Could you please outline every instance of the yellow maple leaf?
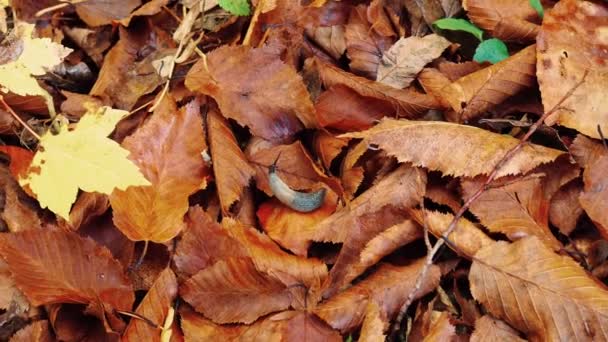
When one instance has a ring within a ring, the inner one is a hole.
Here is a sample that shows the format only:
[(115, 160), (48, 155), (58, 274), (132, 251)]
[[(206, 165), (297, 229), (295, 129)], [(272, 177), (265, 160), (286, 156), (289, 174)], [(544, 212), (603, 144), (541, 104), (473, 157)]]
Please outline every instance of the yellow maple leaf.
[(117, 122), (129, 112), (106, 107), (102, 107), (98, 109), (90, 109), (81, 119), (74, 130), (68, 130), (66, 125), (62, 126), (59, 134), (55, 135), (48, 133), (41, 137), (39, 150), (34, 157), (27, 178), (18, 180), (22, 186), (28, 185), (35, 194), (42, 207), (47, 207), (52, 211), (65, 219), (69, 219), (70, 208), (76, 198), (79, 187), (82, 191), (110, 194), (115, 188), (123, 190), (130, 186), (150, 185), (149, 181), (143, 176), (136, 165), (127, 158), (129, 151), (123, 148), (117, 143), (107, 137), (114, 129)]
[(72, 50), (61, 45), (53, 42), (48, 38), (32, 38), (32, 34), (34, 29), (34, 25), (26, 23), (18, 23), (15, 29), (18, 35), (23, 40), (23, 50), (20, 56), (14, 61), (0, 65), (0, 87), (4, 92), (9, 91), (22, 96), (31, 95), (44, 97), (51, 116), (55, 116), (55, 111), (52, 98), (48, 92), (41, 87), (33, 76), (43, 75), (53, 67), (61, 63), (62, 61)]

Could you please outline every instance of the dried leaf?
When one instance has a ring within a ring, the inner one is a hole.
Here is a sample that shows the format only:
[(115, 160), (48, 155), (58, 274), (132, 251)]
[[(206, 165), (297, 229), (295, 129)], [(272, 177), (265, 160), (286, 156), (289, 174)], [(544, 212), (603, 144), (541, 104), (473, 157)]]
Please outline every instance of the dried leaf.
[(39, 207), (34, 200), (27, 195), (11, 175), (6, 167), (0, 165), (0, 188), (3, 192), (4, 202), (0, 217), (10, 232), (16, 232), (33, 229), (39, 229), (43, 227), (43, 223), (41, 219), (42, 213)]
[(495, 319), (488, 315), (484, 315), (475, 322), (475, 330), (471, 336), (471, 342), (498, 341), (503, 341), (522, 342), (526, 341), (519, 337), (519, 333), (504, 322), (504, 321)]
[(124, 111), (103, 107), (82, 117), (77, 126), (72, 130), (68, 130), (67, 125), (62, 125), (59, 133), (55, 135), (49, 132), (42, 137), (40, 142), (41, 148), (36, 154), (30, 166), (30, 170), (27, 178), (20, 179), (21, 186), (28, 186), (36, 194), (41, 206), (48, 208), (63, 218), (69, 220), (70, 207), (75, 200), (79, 188), (85, 191), (109, 194), (115, 189), (125, 189), (130, 186), (150, 184), (133, 163), (127, 159), (128, 151), (122, 148), (118, 144), (106, 137), (114, 130), (116, 123), (129, 113)]
[[(387, 264), (383, 264), (370, 276), (355, 285), (323, 302), (313, 312), (335, 329), (343, 333), (351, 331), (360, 325), (363, 321), (368, 303), (375, 302), (380, 308), (382, 313), (390, 319), (397, 313), (409, 294), (414, 288), (416, 279), (424, 264), (424, 260), (420, 259), (405, 266), (394, 266)], [(432, 265), (417, 293), (416, 299), (435, 289), (439, 282), (440, 271), (438, 266)]]
[(598, 127), (604, 132), (608, 132), (608, 114), (605, 109), (608, 105), (608, 98), (604, 95), (603, 88), (608, 82), (608, 67), (605, 62), (606, 58), (604, 33), (608, 28), (608, 8), (605, 4), (586, 1), (569, 0), (561, 1), (545, 15), (538, 39), (537, 65), (538, 71), (538, 80), (545, 112), (552, 108), (586, 76), (585, 81), (572, 92), (546, 121), (548, 125), (556, 124), (575, 129), (589, 137), (600, 138)]
[(360, 336), (358, 341), (363, 342), (368, 342), (383, 341), (386, 339), (386, 335), (384, 333), (387, 329), (389, 324), (387, 319), (384, 315), (377, 303), (370, 301), (367, 306), (364, 320), (362, 326)]
[(82, 20), (88, 25), (92, 27), (110, 24), (114, 21), (122, 19), (129, 16), (130, 13), (136, 8), (141, 5), (141, 0), (104, 0), (102, 1), (84, 1), (74, 2), (74, 6), (76, 7), (76, 11)]
[(603, 327), (607, 324), (608, 292), (605, 286), (589, 275), (574, 261), (568, 257), (556, 254), (535, 237), (529, 237), (510, 243), (500, 242), (482, 249), (475, 256), (469, 276), (473, 296), (488, 309), (492, 315), (505, 321), (512, 326), (528, 335), (529, 340), (575, 340), (604, 339), (608, 338)]
[(591, 164), (584, 171), (583, 179), (585, 184), (584, 191), (579, 197), (579, 201), (582, 207), (590, 218), (595, 222), (602, 236), (608, 239), (608, 177), (606, 177), (606, 170), (608, 170), (608, 155), (602, 157)]
[(580, 218), (583, 213), (583, 209), (579, 201), (579, 196), (583, 191), (583, 186), (581, 182), (577, 181), (573, 181), (561, 188), (559, 190), (551, 199), (549, 210), (549, 218), (551, 223), (559, 229), (561, 233), (567, 236), (575, 229), (579, 218)]
[[(417, 166), (440, 171), (445, 175), (472, 177), (483, 174), (489, 174), (497, 163), (508, 151), (519, 143), (518, 139), (505, 135), (497, 134), (475, 127), (444, 122), (399, 120), (385, 119), (371, 129), (363, 132), (345, 134), (341, 137), (358, 138), (363, 138), (368, 145), (377, 145), (391, 156), (395, 156), (400, 162), (410, 162)], [(533, 144), (525, 144), (523, 148), (501, 167), (496, 177), (514, 174), (524, 173), (539, 165), (553, 161), (564, 152)]]
[(18, 178), (25, 175), (33, 159), (34, 155), (32, 151), (16, 146), (5, 145), (0, 147), (0, 152), (4, 153), (10, 157), (10, 163), (9, 168), (11, 173), (13, 177)]
[(608, 155), (608, 151), (603, 144), (594, 139), (591, 139), (581, 134), (578, 134), (570, 146), (570, 152), (572, 156), (576, 161), (580, 167), (585, 168), (589, 167), (592, 163), (596, 161), (602, 157)]
[(49, 342), (54, 341), (51, 331), (49, 327), (49, 323), (46, 319), (33, 322), (26, 327), (20, 330), (12, 336), (9, 342), (29, 342), (33, 341), (38, 342)]
[(519, 92), (535, 85), (535, 72), (536, 68), (535, 45), (531, 45), (501, 62), (463, 77), (454, 82), (450, 86), (443, 89), (444, 95), (454, 110), (460, 114), (462, 120), (469, 120), (475, 118)]
[(227, 122), (216, 110), (212, 110), (207, 113), (207, 122), (213, 167), (223, 214), (226, 215), (230, 213), (231, 206), (241, 198), (244, 188), (248, 186), (251, 178), (255, 175), (255, 171), (249, 164), (238, 144), (234, 135)]
[(415, 79), (417, 74), (423, 69), (425, 65), (431, 62), (442, 54), (445, 49), (451, 44), (447, 39), (435, 34), (431, 34), (421, 38), (413, 36), (412, 37), (402, 38), (398, 41), (386, 51), (378, 68), (377, 81), (391, 86), (400, 89), (407, 87)]
[(83, 238), (73, 233), (55, 230), (29, 230), (23, 232), (0, 235), (0, 254), (6, 261), (17, 285), (34, 305), (40, 305), (56, 303), (76, 303), (85, 304), (98, 303), (120, 310), (130, 310), (134, 300), (133, 289), (120, 264), (115, 260), (107, 249), (99, 246), (90, 239)]
[(471, 21), (489, 33), (494, 37), (510, 42), (529, 43), (535, 40), (540, 28), (540, 19), (537, 12), (530, 5), (530, 0), (464, 0), (463, 5)]
[(248, 126), (253, 134), (268, 140), (278, 141), (287, 140), (305, 127), (310, 128), (315, 127), (314, 108), (302, 79), (293, 68), (283, 63), (273, 48), (268, 46), (256, 49), (245, 46), (224, 46), (213, 51), (194, 65), (186, 77), (186, 84), (189, 89), (211, 96), (216, 100), (223, 115), (236, 121), (243, 126)]
[[(168, 310), (172, 307), (177, 296), (178, 288), (176, 277), (170, 269), (165, 269), (158, 277), (155, 282), (141, 302), (135, 312), (140, 315), (150, 320), (159, 326), (163, 326)], [(146, 341), (161, 342), (161, 332), (156, 328), (141, 320), (136, 319), (132, 319), (122, 337), (127, 340), (138, 341)]]
[(438, 341), (454, 341), (457, 337), (454, 325), (451, 324), (450, 319), (450, 314), (446, 311), (442, 311), (438, 316), (431, 320), (431, 325), (427, 335), (424, 339), (425, 342)]
[(120, 19), (120, 23), (125, 26), (129, 26), (132, 19), (139, 16), (151, 16), (157, 14), (162, 11), (162, 7), (167, 5), (171, 0), (151, 0), (135, 10), (127, 17), (121, 20)]
[(124, 140), (123, 146), (131, 152), (130, 157), (140, 168), (152, 185), (147, 186), (131, 187), (124, 191), (115, 190), (110, 197), (116, 226), (131, 240), (147, 240), (157, 242), (164, 242), (173, 239), (183, 228), (183, 217), (188, 209), (188, 197), (202, 187), (207, 171), (200, 153), (206, 148), (198, 101), (194, 100), (178, 110), (174, 101), (168, 94), (149, 120), (134, 134)]
[(343, 55), (346, 50), (346, 46), (345, 29), (343, 25), (335, 25), (328, 27), (319, 27), (308, 29), (306, 31), (307, 35), (326, 52), (332, 57), (337, 60)]
[(384, 210), (396, 209), (396, 211), (403, 210), (416, 204), (422, 195), (424, 191), (426, 180), (426, 175), (418, 169), (405, 165), (403, 165), (381, 180), (371, 188), (358, 197), (350, 203), (349, 208), (343, 208), (321, 222), (315, 228), (314, 241), (331, 242), (338, 243), (346, 241), (353, 223), (360, 217), (377, 213), (380, 220)]
[(291, 298), (289, 290), (281, 282), (258, 271), (252, 261), (247, 258), (228, 258), (219, 261), (197, 273), (180, 287), (180, 295), (198, 311), (218, 323), (233, 323), (238, 322), (251, 323), (260, 317), (269, 313), (286, 309), (290, 306)]

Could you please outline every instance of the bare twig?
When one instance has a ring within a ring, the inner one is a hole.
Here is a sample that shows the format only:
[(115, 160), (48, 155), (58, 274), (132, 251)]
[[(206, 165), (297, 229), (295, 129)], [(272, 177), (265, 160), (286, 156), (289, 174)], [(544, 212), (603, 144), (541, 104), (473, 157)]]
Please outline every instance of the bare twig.
[(0, 97), (0, 101), (12, 116), (33, 136), (39, 141), (41, 140), (41, 137), (26, 123), (19, 117), (9, 105), (5, 102), (4, 98), (1, 94)]
[(163, 330), (163, 327), (157, 324), (150, 319), (140, 314), (138, 314), (134, 312), (118, 310), (116, 309), (115, 311), (120, 314), (140, 320), (153, 327), (160, 330)]
[(519, 152), (534, 133), (543, 123), (549, 115), (553, 113), (562, 105), (565, 100), (569, 98), (580, 85), (584, 83), (589, 71), (586, 70), (581, 80), (570, 89), (550, 110), (546, 112), (531, 126), (529, 130), (516, 146), (507, 151), (503, 157), (494, 167), (484, 183), (463, 205), (456, 214), (441, 237), (433, 247), (430, 253), (427, 254), (425, 265), (418, 276), (415, 287), (409, 295), (406, 301), (400, 309), (396, 322), (393, 327), (393, 333), (397, 333), (406, 311), (420, 289), (424, 280), (426, 277), (435, 256), (448, 237), (455, 229), (459, 220), (464, 214), (475, 200), (476, 200), (486, 191), (497, 176), (499, 171), (513, 156)]
[(602, 141), (604, 148), (608, 150), (608, 146), (606, 142), (606, 140), (604, 136), (600, 125), (598, 123), (597, 128), (597, 130), (600, 137)]
[(141, 254), (137, 261), (131, 268), (131, 270), (137, 270), (142, 264), (144, 260), (148, 250), (149, 242), (150, 241), (146, 240), (144, 242), (144, 246)]

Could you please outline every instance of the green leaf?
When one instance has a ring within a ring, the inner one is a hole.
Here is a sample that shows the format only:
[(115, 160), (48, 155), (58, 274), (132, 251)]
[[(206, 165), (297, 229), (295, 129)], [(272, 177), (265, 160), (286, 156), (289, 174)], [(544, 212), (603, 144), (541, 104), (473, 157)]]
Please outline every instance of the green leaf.
[(504, 42), (497, 38), (493, 38), (484, 41), (480, 43), (475, 52), (473, 59), (477, 62), (489, 62), (493, 64), (497, 63), (509, 57), (509, 53), (507, 47)]
[(248, 0), (218, 0), (219, 6), (232, 14), (239, 16), (245, 16), (250, 15), (251, 11), (250, 6)]
[(47, 132), (40, 140), (41, 147), (34, 157), (27, 178), (18, 180), (22, 186), (28, 185), (35, 194), (42, 207), (47, 207), (52, 211), (68, 221), (71, 206), (75, 200), (79, 189), (89, 192), (97, 192), (110, 195), (115, 188), (123, 190), (132, 185), (150, 185), (149, 181), (143, 176), (136, 165), (126, 157), (131, 153), (107, 137), (114, 129), (117, 122), (127, 115), (127, 111), (113, 109), (108, 107), (103, 107), (97, 110), (90, 109), (80, 120), (76, 127), (69, 131), (67, 126), (62, 126), (60, 132), (56, 135)]
[(470, 22), (464, 19), (446, 18), (436, 20), (433, 24), (434, 27), (444, 30), (451, 30), (462, 31), (470, 33), (474, 35), (478, 40), (483, 41), (483, 31), (479, 28)]
[(538, 14), (541, 19), (544, 17), (544, 10), (543, 8), (540, 0), (529, 0), (529, 3), (533, 9), (534, 8), (537, 12)]

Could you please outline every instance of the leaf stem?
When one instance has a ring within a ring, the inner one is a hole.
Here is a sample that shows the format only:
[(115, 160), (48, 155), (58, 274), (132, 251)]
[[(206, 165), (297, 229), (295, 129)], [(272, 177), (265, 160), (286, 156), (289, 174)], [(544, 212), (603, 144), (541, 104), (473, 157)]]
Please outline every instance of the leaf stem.
[(36, 133), (27, 123), (22, 120), (6, 102), (3, 96), (1, 94), (0, 97), (0, 101), (8, 111), (23, 127), (39, 141), (41, 140), (41, 136)]

